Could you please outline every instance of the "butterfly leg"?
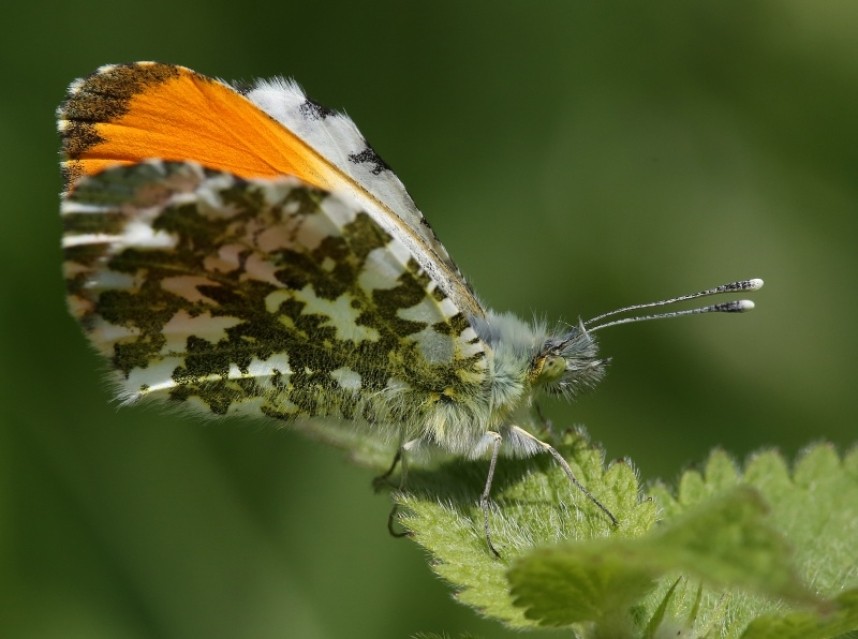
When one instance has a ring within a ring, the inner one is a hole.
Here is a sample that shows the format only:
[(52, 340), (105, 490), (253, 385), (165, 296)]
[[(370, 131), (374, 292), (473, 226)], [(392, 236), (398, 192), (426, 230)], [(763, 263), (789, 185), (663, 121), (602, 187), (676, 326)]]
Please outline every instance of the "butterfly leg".
[(492, 431), (488, 431), (485, 436), (490, 441), (491, 453), (489, 469), (483, 492), (480, 498), (480, 506), (483, 512), (484, 526), (484, 532), (487, 544), (492, 553), (499, 559), (502, 557), (494, 546), (491, 539), (489, 520), (490, 493), (502, 439), (500, 434)]
[(383, 473), (373, 478), (372, 483), (373, 488), (376, 492), (380, 491), (383, 487), (394, 485), (389, 480), (402, 458), (402, 447), (400, 446), (397, 450), (390, 467)]
[(553, 421), (543, 413), (540, 403), (534, 402), (534, 408), (537, 416), (542, 426), (551, 438), (557, 439), (557, 433), (554, 428)]
[(541, 450), (550, 454), (561, 467), (572, 485), (579, 490), (610, 519), (614, 526), (618, 525), (618, 520), (608, 508), (597, 498), (577, 479), (568, 463), (558, 451), (554, 447), (547, 443), (540, 440), (527, 431), (516, 426), (512, 426), (510, 430), (514, 433), (516, 437), (531, 441), (538, 446)]
[[(398, 489), (400, 491), (404, 488), (407, 476), (408, 465), (407, 464), (407, 452), (420, 443), (416, 439), (399, 446), (390, 468), (384, 473), (373, 480), (373, 486), (378, 490), (383, 483), (389, 483), (388, 480), (394, 471), (397, 465), (401, 465), (401, 471)], [(411, 535), (410, 531), (405, 530), (401, 531), (395, 529), (396, 516), (398, 509), (398, 505), (395, 501), (388, 515), (387, 527), (390, 535), (399, 538)]]

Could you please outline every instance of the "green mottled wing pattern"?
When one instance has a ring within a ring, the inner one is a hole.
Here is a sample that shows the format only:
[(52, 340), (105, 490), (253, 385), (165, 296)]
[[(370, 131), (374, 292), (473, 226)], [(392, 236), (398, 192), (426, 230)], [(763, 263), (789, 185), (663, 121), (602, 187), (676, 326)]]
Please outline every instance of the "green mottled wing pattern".
[(110, 169), (80, 181), (63, 200), (65, 270), (70, 308), (84, 327), (93, 345), (112, 362), (122, 399), (161, 398), (221, 415), (248, 412), (290, 421), (322, 416), (390, 426), (400, 436), (418, 436), (423, 423), (438, 419), (439, 406), (469, 411), (467, 398), (483, 397), (487, 378), (487, 350), (466, 318), (400, 243), (354, 205), (288, 177), (266, 180), (245, 180), (188, 162), (149, 161)]

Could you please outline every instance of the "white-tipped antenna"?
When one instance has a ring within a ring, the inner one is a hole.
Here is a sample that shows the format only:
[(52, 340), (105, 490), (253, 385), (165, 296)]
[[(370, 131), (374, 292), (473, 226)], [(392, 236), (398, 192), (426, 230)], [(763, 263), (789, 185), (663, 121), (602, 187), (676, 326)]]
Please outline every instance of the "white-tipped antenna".
[(599, 315), (584, 322), (584, 326), (589, 333), (615, 325), (659, 319), (663, 319), (695, 314), (718, 312), (732, 313), (749, 311), (754, 308), (754, 303), (749, 300), (738, 300), (685, 310), (629, 317), (598, 324), (597, 323), (607, 318), (621, 314), (642, 309), (670, 305), (694, 299), (736, 292), (751, 291), (759, 290), (764, 284), (763, 279), (754, 278), (730, 283), (694, 293), (658, 301), (628, 306)]

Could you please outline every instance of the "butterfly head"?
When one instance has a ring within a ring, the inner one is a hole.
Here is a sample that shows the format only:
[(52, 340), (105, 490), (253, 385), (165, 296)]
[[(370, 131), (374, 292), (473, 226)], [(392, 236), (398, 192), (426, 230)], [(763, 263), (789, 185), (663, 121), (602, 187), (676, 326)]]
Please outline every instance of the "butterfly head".
[(541, 348), (532, 359), (529, 374), (532, 386), (552, 395), (558, 395), (568, 399), (575, 397), (578, 393), (596, 386), (605, 375), (608, 360), (599, 356), (597, 343), (581, 322), (578, 326), (559, 336), (548, 337)]

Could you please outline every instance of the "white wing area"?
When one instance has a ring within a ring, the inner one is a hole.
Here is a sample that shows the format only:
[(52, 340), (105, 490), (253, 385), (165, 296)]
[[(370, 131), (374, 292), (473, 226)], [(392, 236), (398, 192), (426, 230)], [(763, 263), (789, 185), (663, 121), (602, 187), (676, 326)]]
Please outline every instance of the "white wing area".
[(258, 80), (253, 89), (245, 94), (255, 105), (294, 133), (380, 202), (402, 219), (415, 234), (424, 239), (440, 258), (458, 273), (446, 250), (441, 244), (399, 179), (368, 143), (349, 116), (332, 111), (308, 98), (298, 84), (291, 80), (280, 78)]

